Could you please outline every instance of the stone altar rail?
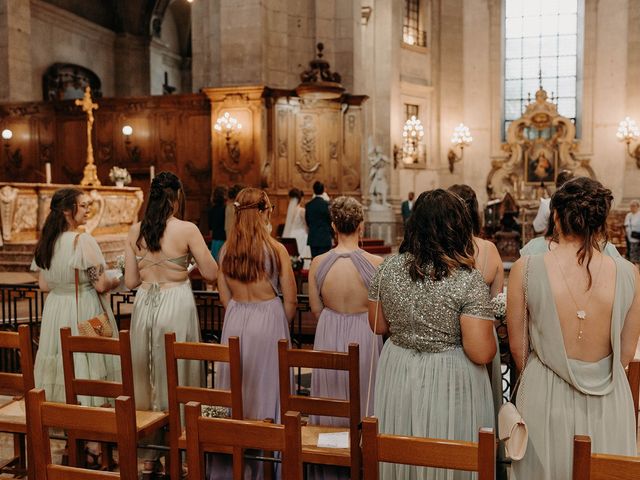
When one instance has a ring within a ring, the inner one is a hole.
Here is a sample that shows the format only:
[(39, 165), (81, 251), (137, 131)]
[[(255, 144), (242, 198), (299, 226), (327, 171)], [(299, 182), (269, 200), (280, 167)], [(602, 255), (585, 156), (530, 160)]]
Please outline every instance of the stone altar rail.
[(118, 254), (122, 253), (126, 235), (131, 225), (138, 221), (138, 214), (143, 202), (143, 194), (141, 189), (136, 187), (115, 187), (111, 186), (91, 187), (77, 187), (73, 185), (59, 185), (32, 183), (0, 183), (0, 226), (2, 234), (0, 238), (0, 271), (24, 271), (28, 269), (33, 257), (33, 250), (43, 224), (49, 212), (51, 198), (55, 191), (64, 187), (75, 187), (85, 191), (92, 201), (89, 217), (84, 230), (96, 237), (108, 263), (113, 262)]

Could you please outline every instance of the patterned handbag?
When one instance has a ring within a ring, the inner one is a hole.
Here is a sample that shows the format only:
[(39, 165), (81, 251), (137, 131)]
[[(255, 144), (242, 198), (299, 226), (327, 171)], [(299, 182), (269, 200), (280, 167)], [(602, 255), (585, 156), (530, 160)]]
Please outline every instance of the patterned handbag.
[(521, 383), (526, 366), (528, 349), (527, 344), (528, 322), (528, 296), (527, 292), (528, 288), (528, 277), (529, 257), (526, 257), (523, 285), (524, 297), (524, 314), (523, 337), (523, 356), (524, 364), (519, 376), (511, 392), (510, 401), (505, 403), (500, 407), (498, 415), (498, 429), (499, 439), (503, 441), (505, 446), (505, 453), (506, 457), (514, 461), (521, 460), (525, 455), (527, 449), (528, 439), (528, 428), (521, 414), (515, 405), (512, 400), (518, 387)]
[[(79, 336), (96, 337), (113, 337), (113, 329), (111, 325), (107, 314), (99, 294), (97, 295), (103, 312), (87, 320), (81, 321), (79, 319), (79, 270), (75, 268), (75, 288), (76, 310), (77, 325)], [(79, 235), (74, 239), (74, 246), (76, 245)]]

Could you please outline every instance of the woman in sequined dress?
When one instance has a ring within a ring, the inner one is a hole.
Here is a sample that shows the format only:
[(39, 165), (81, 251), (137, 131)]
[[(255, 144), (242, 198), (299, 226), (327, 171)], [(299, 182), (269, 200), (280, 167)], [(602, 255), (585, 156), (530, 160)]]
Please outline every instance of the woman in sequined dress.
[[(399, 254), (389, 257), (382, 263), (373, 279), (369, 292), (369, 319), (372, 329), (379, 334), (389, 333), (389, 338), (383, 348), (378, 366), (373, 410), (383, 433), (457, 440), (477, 441), (479, 428), (494, 426), (494, 413), (490, 381), (485, 365), (492, 360), (496, 352), (489, 289), (480, 272), (475, 267), (471, 220), (467, 209), (458, 196), (439, 189), (422, 193), (416, 202)], [(381, 479), (472, 479), (472, 473), (390, 464), (380, 464)]]

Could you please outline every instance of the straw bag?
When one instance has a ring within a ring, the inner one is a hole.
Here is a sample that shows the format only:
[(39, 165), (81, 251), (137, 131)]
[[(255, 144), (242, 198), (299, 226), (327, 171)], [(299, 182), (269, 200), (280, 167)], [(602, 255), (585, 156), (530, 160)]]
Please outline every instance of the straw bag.
[[(103, 312), (87, 320), (81, 321), (79, 319), (79, 270), (75, 268), (75, 288), (76, 310), (78, 332), (80, 336), (95, 337), (113, 337), (113, 329), (110, 323), (109, 318), (103, 305), (99, 293), (98, 298)], [(77, 243), (79, 234), (74, 241), (74, 247)]]
[(505, 446), (505, 456), (515, 461), (520, 460), (525, 456), (528, 442), (528, 428), (522, 416), (515, 405), (511, 400), (514, 399), (515, 392), (521, 382), (526, 367), (528, 350), (527, 345), (528, 319), (528, 312), (527, 308), (528, 302), (527, 294), (528, 286), (528, 269), (529, 258), (527, 257), (525, 261), (525, 268), (523, 284), (524, 296), (524, 314), (523, 337), (523, 359), (524, 363), (523, 367), (511, 393), (510, 401), (501, 406), (498, 415), (498, 429), (499, 439), (503, 441)]

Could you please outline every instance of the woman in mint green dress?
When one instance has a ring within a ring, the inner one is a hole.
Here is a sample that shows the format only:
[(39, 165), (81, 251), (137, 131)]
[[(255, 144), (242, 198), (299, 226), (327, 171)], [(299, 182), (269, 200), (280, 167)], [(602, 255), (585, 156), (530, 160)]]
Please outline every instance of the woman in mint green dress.
[[(640, 333), (640, 279), (637, 269), (629, 262), (619, 257), (611, 257), (600, 251), (606, 239), (606, 221), (613, 198), (610, 191), (594, 180), (583, 177), (569, 181), (554, 193), (551, 202), (552, 237), (558, 246), (545, 254), (527, 257), (516, 262), (510, 272), (507, 317), (511, 352), (519, 370), (525, 368), (515, 402), (529, 429), (528, 447), (524, 459), (512, 462), (512, 478), (519, 480), (571, 480), (574, 435), (590, 435), (593, 453), (637, 455), (636, 436), (632, 398), (624, 369), (633, 358)], [(525, 268), (528, 272), (527, 290), (529, 318), (528, 332), (524, 332), (524, 288)]]
[[(374, 276), (369, 291), (369, 323), (377, 334), (389, 333), (378, 363), (375, 387), (374, 410), (382, 433), (457, 440), (477, 441), (479, 428), (494, 426), (494, 413), (491, 387), (486, 366), (495, 356), (494, 317), (490, 303), (489, 288), (475, 265), (471, 221), (468, 211), (458, 196), (440, 189), (422, 193), (416, 201), (399, 254), (386, 258)], [(380, 477), (385, 480), (404, 479), (426, 480), (473, 479), (473, 473), (383, 463), (380, 467)]]
[[(65, 385), (60, 342), (60, 328), (70, 327), (73, 335), (78, 335), (77, 324), (106, 311), (111, 324), (114, 338), (118, 335), (116, 323), (107, 298), (101, 298), (103, 294), (119, 284), (119, 280), (110, 277), (105, 273), (106, 263), (97, 241), (89, 233), (83, 233), (78, 229), (87, 222), (91, 199), (82, 191), (74, 188), (64, 188), (55, 192), (51, 199), (50, 210), (36, 246), (32, 270), (39, 270), (39, 285), (41, 290), (48, 293), (43, 310), (38, 352), (35, 359), (34, 372), (36, 388), (44, 388), (48, 401), (65, 402)], [(120, 381), (120, 363), (111, 355), (88, 354), (81, 353), (74, 355), (77, 378)], [(79, 400), (82, 405), (99, 406), (105, 403), (105, 398), (80, 396)], [(76, 301), (75, 269), (79, 272), (78, 296)]]

